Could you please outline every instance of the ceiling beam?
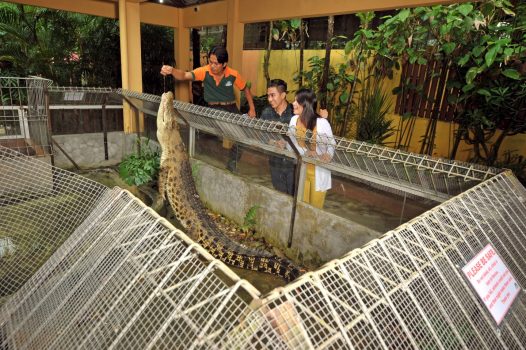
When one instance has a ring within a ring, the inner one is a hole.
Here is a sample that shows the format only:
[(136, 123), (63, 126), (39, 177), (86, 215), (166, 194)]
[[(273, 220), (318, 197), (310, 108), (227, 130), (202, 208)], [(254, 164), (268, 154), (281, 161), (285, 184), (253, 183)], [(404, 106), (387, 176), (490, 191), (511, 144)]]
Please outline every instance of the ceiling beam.
[[(375, 0), (363, 1), (341, 0), (244, 0), (239, 2), (239, 20), (243, 23), (263, 22), (271, 20), (317, 17), (332, 15), (337, 15), (376, 10), (385, 10), (399, 8), (458, 3), (465, 0)], [(171, 6), (148, 2), (144, 0), (127, 0), (131, 2), (140, 3), (141, 13), (141, 22), (177, 28), (180, 24), (178, 12), (182, 10), (185, 28), (195, 28), (204, 26), (225, 25), (228, 19), (227, 1), (223, 0), (191, 6), (181, 9)], [(80, 13), (118, 19), (118, 10), (117, 1), (111, 0), (6, 0), (9, 2)]]
[(244, 23), (262, 22), (281, 19), (300, 18), (319, 17), (331, 15), (338, 15), (361, 12), (387, 10), (401, 8), (424, 6), (430, 6), (440, 4), (449, 4), (463, 2), (458, 0), (370, 0), (366, 1), (348, 0), (249, 0), (244, 0), (240, 2), (239, 15), (240, 20)]
[[(103, 17), (117, 19), (118, 17), (118, 3), (113, 1), (87, 0), (78, 0), (74, 1), (70, 0), (7, 0), (7, 2), (67, 11)], [(140, 18), (141, 22), (151, 24), (172, 27), (177, 27), (179, 24), (179, 18), (178, 14), (180, 9), (170, 6), (165, 6), (160, 4), (145, 2), (145, 0), (127, 0), (128, 3), (140, 3)]]
[(81, 0), (71, 1), (73, 0), (7, 0), (7, 2), (40, 7), (79, 13), (110, 18), (118, 18), (118, 3), (111, 1)]
[(182, 10), (172, 6), (166, 6), (154, 3), (147, 2), (145, 3), (141, 3), (140, 8), (140, 12), (141, 14), (140, 19), (142, 23), (164, 26), (169, 27), (176, 28), (180, 26), (179, 17), (179, 12)]
[(184, 25), (187, 28), (195, 28), (205, 26), (211, 26), (226, 25), (228, 20), (228, 8), (227, 1), (218, 1), (187, 7), (181, 10), (183, 11)]

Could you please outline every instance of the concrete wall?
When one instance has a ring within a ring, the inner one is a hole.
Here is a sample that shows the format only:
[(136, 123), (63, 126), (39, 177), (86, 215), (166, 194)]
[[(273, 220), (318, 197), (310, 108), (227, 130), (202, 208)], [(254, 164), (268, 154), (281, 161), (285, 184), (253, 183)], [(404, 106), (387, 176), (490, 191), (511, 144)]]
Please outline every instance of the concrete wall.
[(319, 265), (324, 262), (340, 257), (352, 249), (362, 246), (371, 240), (380, 236), (384, 232), (378, 232), (353, 222), (315, 208), (302, 202), (298, 203), (292, 245), (289, 250), (287, 246), (292, 206), (292, 197), (280, 193), (272, 189), (249, 182), (222, 169), (217, 168), (197, 160), (193, 160), (197, 186), (202, 201), (212, 210), (223, 214), (241, 224), (246, 214), (251, 207), (258, 205), (256, 230), (262, 234), (268, 242), (282, 250), (290, 257), (307, 265)]
[[(125, 156), (134, 152), (136, 143), (136, 134), (126, 134), (123, 132), (108, 132), (108, 160), (105, 160), (104, 144), (103, 133), (78, 134), (70, 135), (54, 135), (53, 138), (75, 162), (82, 168), (95, 168), (115, 165), (119, 163)], [(74, 168), (73, 164), (69, 161), (61, 150), (55, 147), (55, 165), (60, 168), (69, 169)]]

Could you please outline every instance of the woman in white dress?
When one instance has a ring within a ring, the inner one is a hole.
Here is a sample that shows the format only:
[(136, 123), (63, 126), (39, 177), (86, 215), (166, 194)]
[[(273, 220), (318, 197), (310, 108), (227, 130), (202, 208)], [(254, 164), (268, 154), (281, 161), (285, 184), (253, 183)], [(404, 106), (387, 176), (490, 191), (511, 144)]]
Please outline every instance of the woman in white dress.
[[(332, 158), (334, 154), (334, 148), (335, 142), (330, 124), (326, 118), (320, 116), (316, 111), (317, 100), (315, 93), (308, 89), (303, 89), (297, 90), (293, 107), (293, 116), (290, 122), (290, 137), (300, 152), (303, 156), (315, 158), (323, 162), (329, 162)], [(319, 208), (323, 207), (327, 190), (331, 188), (331, 174), (329, 170), (323, 167), (312, 164), (307, 164), (303, 201), (313, 206)]]

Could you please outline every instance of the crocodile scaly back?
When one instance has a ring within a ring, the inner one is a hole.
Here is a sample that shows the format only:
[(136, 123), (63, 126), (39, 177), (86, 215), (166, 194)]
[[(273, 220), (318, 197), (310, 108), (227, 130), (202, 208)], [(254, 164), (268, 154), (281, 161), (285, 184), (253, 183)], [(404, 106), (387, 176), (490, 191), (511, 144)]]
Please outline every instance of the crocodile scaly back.
[(162, 197), (168, 200), (176, 217), (186, 230), (188, 235), (198, 242), (215, 257), (230, 265), (242, 268), (279, 275), (288, 281), (293, 280), (299, 276), (301, 272), (292, 262), (286, 259), (280, 258), (265, 251), (248, 248), (232, 240), (220, 230), (213, 219), (209, 217), (199, 198), (192, 175), (191, 167), (186, 149), (181, 137), (177, 120), (177, 113), (174, 108), (173, 103), (174, 98), (171, 92), (163, 93), (157, 117), (157, 138), (162, 150), (158, 188)]

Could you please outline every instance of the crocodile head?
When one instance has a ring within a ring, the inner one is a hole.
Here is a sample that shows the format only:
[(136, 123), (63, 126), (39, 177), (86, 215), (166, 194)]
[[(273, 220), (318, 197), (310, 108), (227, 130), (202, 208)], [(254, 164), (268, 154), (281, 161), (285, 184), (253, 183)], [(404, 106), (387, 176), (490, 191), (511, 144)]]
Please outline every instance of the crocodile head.
[(173, 107), (174, 96), (173, 96), (172, 92), (167, 92), (162, 95), (157, 117), (157, 139), (161, 145), (168, 145), (171, 140), (169, 139), (173, 138), (173, 131), (179, 129), (178, 123), (176, 119), (176, 113)]

